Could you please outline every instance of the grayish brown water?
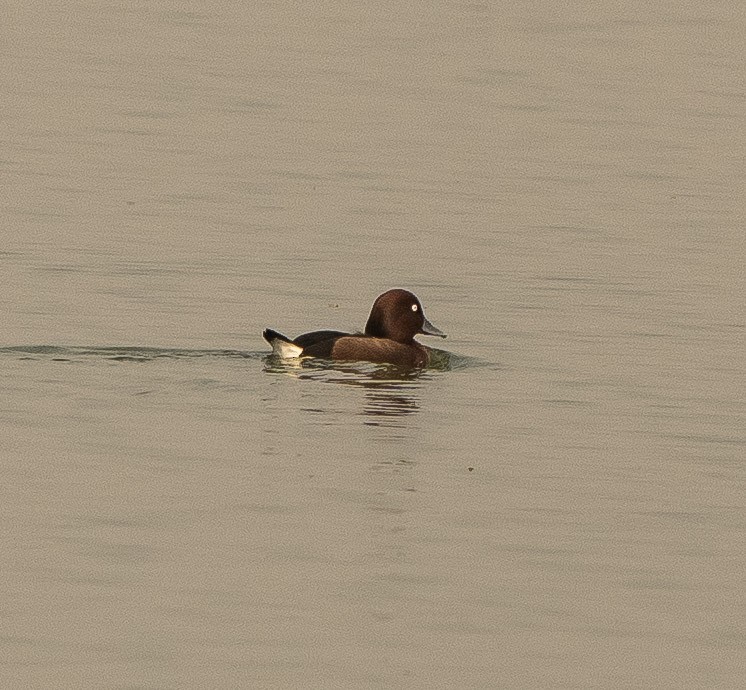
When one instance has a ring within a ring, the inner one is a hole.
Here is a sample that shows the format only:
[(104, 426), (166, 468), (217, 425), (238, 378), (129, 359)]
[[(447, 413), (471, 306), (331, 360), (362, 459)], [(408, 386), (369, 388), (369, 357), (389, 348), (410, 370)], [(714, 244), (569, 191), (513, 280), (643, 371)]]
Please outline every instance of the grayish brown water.
[[(744, 29), (741, 2), (314, 3), (102, 2), (7, 3), (2, 24), (0, 435), (0, 682), (3, 687), (742, 687), (746, 655), (746, 447), (744, 263)], [(283, 366), (267, 359), (261, 329), (361, 328), (376, 294), (396, 285), (415, 290), (432, 322), (449, 334), (450, 363), (415, 375), (367, 364)]]

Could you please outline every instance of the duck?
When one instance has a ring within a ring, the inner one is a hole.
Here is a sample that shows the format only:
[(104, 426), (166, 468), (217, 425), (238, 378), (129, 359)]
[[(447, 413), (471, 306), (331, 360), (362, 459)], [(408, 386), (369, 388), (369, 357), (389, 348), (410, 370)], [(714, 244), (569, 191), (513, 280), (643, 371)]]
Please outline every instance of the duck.
[(387, 291), (377, 297), (373, 305), (363, 333), (351, 333), (334, 330), (321, 330), (305, 333), (292, 339), (270, 328), (263, 330), (263, 337), (272, 346), (274, 355), (284, 359), (311, 357), (335, 360), (360, 361), (391, 364), (415, 368), (427, 366), (431, 358), (429, 349), (415, 340), (415, 336), (421, 334), (445, 338), (446, 334), (434, 326), (425, 316), (419, 299), (410, 291), (398, 288)]

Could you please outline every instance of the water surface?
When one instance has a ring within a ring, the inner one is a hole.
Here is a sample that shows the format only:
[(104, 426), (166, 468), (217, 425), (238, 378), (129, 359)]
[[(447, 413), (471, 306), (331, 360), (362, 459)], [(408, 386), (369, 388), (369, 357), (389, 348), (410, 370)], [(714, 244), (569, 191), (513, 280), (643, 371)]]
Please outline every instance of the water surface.
[[(3, 181), (0, 312), (0, 526), (0, 680), (9, 687), (741, 687), (746, 640), (742, 610), (746, 520), (743, 105), (741, 4), (726, 0), (697, 7), (679, 3), (481, 4), (460, 3), (340, 5), (119, 3), (15, 5), (9, 11), (0, 87), (6, 96), (0, 160)], [(278, 363), (260, 336), (266, 326), (293, 335), (316, 328), (360, 329), (377, 294), (393, 286), (414, 290), (432, 322), (449, 334), (440, 366), (416, 372), (363, 363)]]

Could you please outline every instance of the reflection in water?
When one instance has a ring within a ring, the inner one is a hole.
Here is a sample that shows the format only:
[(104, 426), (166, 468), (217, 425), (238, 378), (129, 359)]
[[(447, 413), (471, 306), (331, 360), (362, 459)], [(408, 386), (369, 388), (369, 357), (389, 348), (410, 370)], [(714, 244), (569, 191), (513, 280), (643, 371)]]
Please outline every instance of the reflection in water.
[(270, 373), (298, 373), (298, 378), (317, 378), (313, 372), (337, 372), (341, 374), (348, 374), (368, 380), (372, 379), (392, 381), (401, 381), (416, 380), (433, 371), (445, 371), (478, 362), (473, 358), (455, 355), (447, 351), (430, 348), (430, 365), (425, 369), (414, 369), (395, 365), (358, 361), (353, 362), (313, 358), (293, 359), (283, 359), (271, 353), (265, 355), (264, 360), (265, 364), (264, 371)]
[(392, 419), (412, 414), (419, 410), (418, 400), (413, 396), (397, 394), (390, 390), (376, 391), (366, 391), (366, 404), (364, 408), (364, 414), (370, 418), (365, 421), (365, 425), (376, 426), (391, 426), (402, 427), (400, 423), (392, 423)]
[[(282, 359), (270, 354), (232, 350), (141, 347), (135, 346), (74, 346), (37, 345), (33, 346), (12, 346), (0, 348), (0, 354), (24, 360), (49, 360), (57, 362), (78, 362), (101, 359), (124, 363), (131, 362), (147, 363), (165, 359), (225, 358), (234, 359), (264, 359), (264, 372), (323, 382), (365, 388), (365, 402), (361, 414), (366, 418), (364, 424), (371, 426), (385, 426), (393, 428), (405, 428), (400, 419), (419, 411), (419, 397), (416, 393), (424, 381), (432, 378), (434, 372), (460, 368), (471, 363), (471, 358), (462, 358), (441, 350), (431, 349), (431, 366), (426, 369), (411, 369), (394, 365), (363, 362), (345, 362), (317, 359)], [(306, 413), (326, 413), (325, 409), (305, 408)]]
[[(269, 373), (283, 374), (306, 380), (360, 387), (364, 389), (365, 400), (361, 414), (365, 417), (364, 424), (370, 426), (383, 426), (395, 428), (403, 428), (402, 418), (419, 411), (419, 397), (417, 393), (423, 382), (433, 378), (432, 369), (416, 369), (404, 368), (393, 365), (362, 362), (344, 362), (316, 359), (292, 360), (283, 360), (270, 355), (265, 359), (265, 371)], [(322, 410), (308, 410), (316, 413)]]

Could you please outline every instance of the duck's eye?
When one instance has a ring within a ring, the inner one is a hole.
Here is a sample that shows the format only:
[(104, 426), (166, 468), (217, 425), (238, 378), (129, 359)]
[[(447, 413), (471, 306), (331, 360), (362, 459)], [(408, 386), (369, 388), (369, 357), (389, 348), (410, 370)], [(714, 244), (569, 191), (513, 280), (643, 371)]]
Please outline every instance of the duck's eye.
[(417, 304), (413, 304), (412, 303), (411, 308), (413, 312), (417, 312), (418, 310), (418, 306)]

